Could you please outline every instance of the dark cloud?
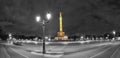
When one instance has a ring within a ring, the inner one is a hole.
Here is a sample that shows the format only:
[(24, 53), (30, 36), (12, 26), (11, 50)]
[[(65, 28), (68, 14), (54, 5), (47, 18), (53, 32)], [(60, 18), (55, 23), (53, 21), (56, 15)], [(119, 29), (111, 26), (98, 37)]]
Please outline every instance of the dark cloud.
[(45, 17), (45, 13), (46, 15), (47, 11), (51, 11), (53, 17), (47, 25), (46, 29), (46, 33), (49, 35), (50, 34), (56, 34), (56, 33), (59, 29), (59, 11), (62, 10), (63, 14), (63, 25), (64, 30), (67, 34), (78, 33), (96, 33), (94, 34), (100, 33), (109, 32), (115, 29), (115, 30), (119, 31), (120, 25), (120, 19), (119, 21), (120, 15), (120, 1), (118, 0), (0, 0), (0, 26), (3, 26), (3, 29), (7, 31), (8, 32), (20, 33), (35, 34), (41, 34), (42, 32), (41, 25), (35, 21), (35, 16), (37, 15), (41, 15), (42, 19), (46, 19)]

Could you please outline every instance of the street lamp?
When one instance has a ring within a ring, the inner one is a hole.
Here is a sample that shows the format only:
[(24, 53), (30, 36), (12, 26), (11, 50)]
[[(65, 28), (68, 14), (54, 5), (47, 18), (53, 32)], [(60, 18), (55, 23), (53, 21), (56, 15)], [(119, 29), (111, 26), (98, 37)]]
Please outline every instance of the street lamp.
[(36, 21), (39, 22), (41, 18), (40, 16), (36, 16)]
[(49, 21), (51, 18), (51, 13), (47, 13), (46, 16)]
[(115, 40), (116, 31), (114, 30), (112, 31), (114, 38)]
[(116, 32), (114, 29), (112, 32), (115, 36)]
[(12, 43), (13, 38), (12, 40), (12, 34), (10, 33), (8, 34), (9, 38), (9, 43), (12, 44), (13, 42)]
[(43, 34), (43, 38), (42, 36), (43, 40), (43, 54), (47, 53), (46, 52), (45, 43), (45, 24), (48, 23), (51, 18), (51, 14), (49, 13), (47, 13), (46, 16), (47, 20), (45, 20), (43, 19), (42, 21), (40, 16), (36, 16), (36, 21), (41, 23), (42, 24)]

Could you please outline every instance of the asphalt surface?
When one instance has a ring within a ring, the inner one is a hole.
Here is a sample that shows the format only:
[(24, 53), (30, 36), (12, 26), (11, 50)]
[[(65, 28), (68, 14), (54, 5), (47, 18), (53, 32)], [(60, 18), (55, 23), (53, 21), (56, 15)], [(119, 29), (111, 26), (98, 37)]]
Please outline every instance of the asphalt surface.
[(25, 58), (25, 57), (12, 50), (11, 48), (5, 45), (1, 45), (0, 43), (0, 58)]
[[(32, 53), (30, 52), (34, 50), (36, 50), (39, 46), (41, 49), (42, 45), (41, 46), (39, 45), (40, 46), (34, 45), (36, 46), (30, 44), (26, 44), (22, 46), (13, 45), (9, 45), (1, 43), (0, 46), (0, 58), (120, 58), (120, 43), (118, 42), (106, 42), (108, 43), (103, 43), (97, 44), (99, 43), (95, 44), (86, 44), (80, 45), (82, 44), (78, 45), (80, 44), (72, 44), (74, 45), (70, 44), (70, 45), (68, 44), (64, 45), (60, 44), (59, 46), (59, 44), (55, 44), (55, 43), (51, 45), (50, 43), (50, 45), (48, 44), (46, 48), (49, 50), (49, 48), (53, 50), (59, 51), (60, 52), (64, 52), (60, 54), (55, 55), (57, 54), (54, 53), (50, 53), (46, 54), (43, 55), (42, 53), (36, 53), (38, 52)], [(32, 46), (30, 47), (29, 47), (30, 45)]]
[(120, 45), (112, 45), (112, 46), (106, 49), (102, 52), (90, 58), (120, 58)]

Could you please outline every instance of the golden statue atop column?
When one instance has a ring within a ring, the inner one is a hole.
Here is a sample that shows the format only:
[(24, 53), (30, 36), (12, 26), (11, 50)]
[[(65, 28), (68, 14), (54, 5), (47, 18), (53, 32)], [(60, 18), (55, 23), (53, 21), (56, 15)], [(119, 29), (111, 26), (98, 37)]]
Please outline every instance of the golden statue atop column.
[(57, 32), (57, 37), (55, 37), (55, 40), (68, 40), (68, 36), (65, 35), (65, 32), (63, 32), (63, 27), (62, 16), (62, 12), (60, 12), (59, 23), (59, 32)]

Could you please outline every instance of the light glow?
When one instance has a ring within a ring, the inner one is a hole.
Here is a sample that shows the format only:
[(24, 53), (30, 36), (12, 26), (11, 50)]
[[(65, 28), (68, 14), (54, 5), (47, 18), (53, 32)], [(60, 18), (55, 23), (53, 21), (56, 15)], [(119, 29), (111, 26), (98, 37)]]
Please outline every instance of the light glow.
[(39, 22), (41, 18), (40, 16), (36, 16), (36, 21)]
[(46, 13), (48, 14), (46, 16), (48, 20), (50, 20), (52, 16), (50, 13)]
[(112, 33), (115, 35), (116, 33), (116, 31), (114, 29)]

